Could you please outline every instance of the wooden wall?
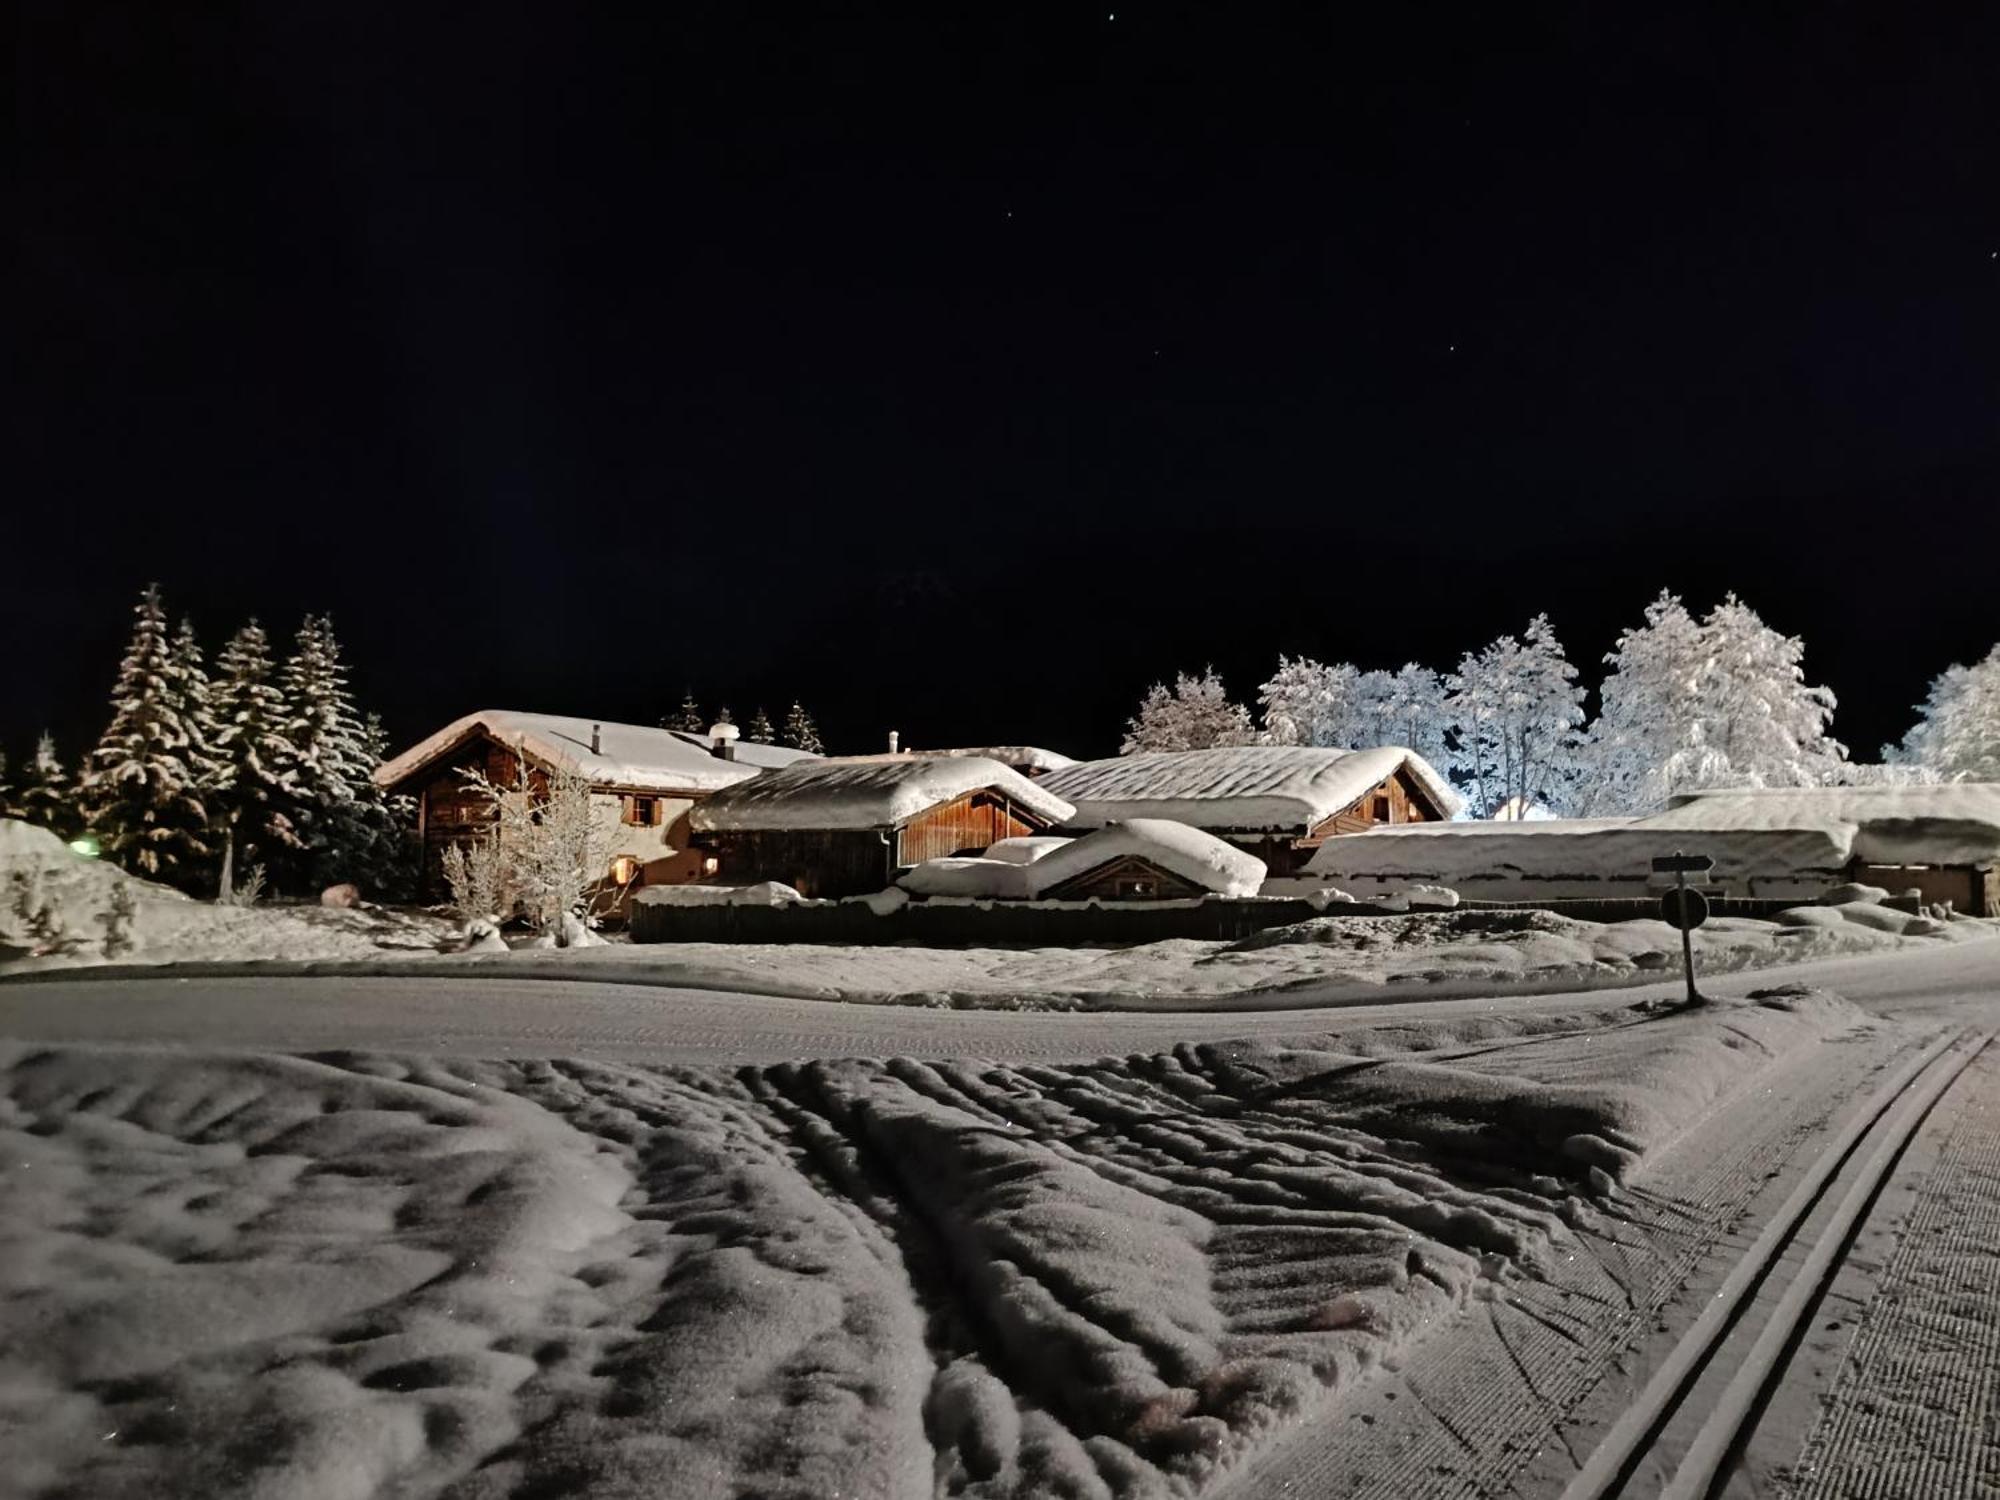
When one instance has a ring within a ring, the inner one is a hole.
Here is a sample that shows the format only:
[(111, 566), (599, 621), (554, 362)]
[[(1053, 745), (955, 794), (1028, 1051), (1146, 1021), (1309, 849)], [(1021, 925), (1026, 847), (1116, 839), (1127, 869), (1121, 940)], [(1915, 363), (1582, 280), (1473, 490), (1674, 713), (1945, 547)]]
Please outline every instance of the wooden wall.
[(1045, 899), (1067, 901), (1149, 901), (1200, 898), (1209, 894), (1205, 889), (1138, 856), (1127, 855), (1114, 858), (1095, 868), (1081, 873), (1046, 892)]
[(809, 897), (827, 899), (884, 890), (901, 870), (927, 859), (983, 850), (1000, 839), (1045, 832), (1046, 825), (1023, 814), (1004, 797), (978, 790), (917, 815), (885, 838), (878, 830), (766, 830), (710, 833), (696, 838), (720, 863), (714, 882), (734, 886), (772, 880), (788, 884)]
[(1993, 871), (1961, 866), (1888, 866), (1864, 864), (1857, 860), (1848, 872), (1851, 880), (1884, 888), (1894, 897), (1913, 887), (1921, 891), (1925, 905), (1948, 901), (1961, 914), (1981, 916), (1994, 914), (1996, 897), (2000, 897), (2000, 880)]
[(1024, 836), (1045, 831), (1046, 824), (1024, 817), (1007, 799), (985, 791), (976, 791), (922, 813), (902, 826), (897, 835), (898, 864), (907, 868), (928, 859), (982, 851), (1004, 838)]
[(828, 899), (885, 890), (896, 872), (892, 864), (893, 845), (885, 843), (878, 831), (763, 830), (696, 835), (698, 842), (716, 857), (720, 869), (710, 878), (716, 883), (735, 886), (770, 881), (783, 883), (812, 898)]

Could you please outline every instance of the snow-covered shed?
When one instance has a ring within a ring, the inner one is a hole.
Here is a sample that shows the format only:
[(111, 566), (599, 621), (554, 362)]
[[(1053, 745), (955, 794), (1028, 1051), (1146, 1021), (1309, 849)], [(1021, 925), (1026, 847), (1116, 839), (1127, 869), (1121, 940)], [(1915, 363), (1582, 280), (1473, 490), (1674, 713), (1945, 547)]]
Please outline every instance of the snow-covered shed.
[(1198, 897), (1212, 894), (1234, 897), (1256, 896), (1267, 874), (1264, 862), (1222, 838), (1182, 823), (1161, 819), (1139, 818), (1110, 822), (1026, 866), (1031, 894), (1049, 900), (1142, 900)]
[(1682, 834), (1664, 833), (1636, 819), (1553, 819), (1514, 821), (1472, 821), (1377, 829), (1322, 845), (1305, 867), (1309, 876), (1366, 900), (1378, 890), (1417, 883), (1443, 885), (1470, 899), (1522, 901), (1641, 897), (1657, 891), (1651, 859), (1678, 851), (1707, 854), (1715, 860), (1713, 887), (1734, 895), (1808, 899), (1842, 879), (1847, 857), (1845, 842), (1823, 830), (1736, 830), (1695, 841)]
[(1845, 878), (1898, 890), (1917, 888), (1929, 902), (1950, 901), (1957, 910), (1976, 915), (2000, 915), (2000, 783), (1952, 782), (1942, 784), (1807, 788), (1725, 789), (1678, 795), (1666, 811), (1644, 820), (1650, 828), (1698, 839), (1720, 832), (1763, 829), (1772, 833), (1818, 831), (1843, 841), (1847, 851)]
[(698, 804), (690, 818), (695, 840), (718, 863), (718, 878), (732, 884), (778, 879), (811, 897), (834, 897), (880, 890), (893, 883), (899, 872), (929, 859), (976, 854), (1003, 840), (1043, 834), (1072, 815), (1071, 805), (998, 761), (977, 757), (922, 757), (903, 755), (830, 759), (789, 767), (729, 788)]
[(1077, 807), (1067, 827), (1080, 833), (1116, 821), (1163, 819), (1203, 830), (1260, 857), (1273, 875), (1294, 874), (1326, 839), (1384, 824), (1428, 823), (1452, 818), (1462, 804), (1443, 777), (1416, 753), (1396, 746), (1354, 750), (1292, 746), (1245, 746), (1192, 751), (1143, 753), (1084, 763), (1051, 774), (1039, 784)]
[(687, 813), (700, 799), (777, 767), (818, 759), (800, 751), (743, 742), (724, 731), (707, 737), (674, 730), (549, 714), (488, 709), (460, 717), (384, 763), (374, 777), (385, 791), (414, 798), (424, 856), (424, 885), (427, 896), (442, 896), (441, 859), (445, 848), (478, 832), (489, 819), (487, 804), (468, 792), (462, 770), (481, 769), (496, 785), (514, 782), (520, 757), (532, 768), (560, 768), (588, 778), (599, 814), (610, 877), (620, 885), (675, 883), (700, 878), (704, 864), (688, 838)]
[(2000, 914), (2000, 785), (1958, 783), (1930, 786), (1725, 790), (1682, 795), (1667, 811), (1632, 819), (1473, 822), (1381, 829), (1323, 846), (1308, 864), (1308, 873), (1363, 897), (1374, 887), (1420, 880), (1449, 886), (1467, 897), (1507, 900), (1642, 896), (1664, 883), (1651, 874), (1651, 859), (1679, 852), (1708, 855), (1715, 861), (1710, 883), (1726, 893), (1755, 897), (1812, 899), (1831, 885), (1854, 879), (1898, 891), (1917, 888), (1927, 901), (1951, 901), (1958, 911), (1976, 915)]
[(1257, 895), (1267, 873), (1263, 862), (1227, 841), (1187, 825), (1158, 819), (1135, 819), (1111, 823), (1074, 839), (1010, 840), (1009, 845), (1044, 844), (1029, 861), (1005, 857), (1005, 846), (997, 846), (982, 857), (950, 857), (927, 860), (904, 873), (898, 884), (918, 895), (1013, 900), (1103, 900), (1126, 901), (1199, 898), (1210, 894), (1242, 898)]

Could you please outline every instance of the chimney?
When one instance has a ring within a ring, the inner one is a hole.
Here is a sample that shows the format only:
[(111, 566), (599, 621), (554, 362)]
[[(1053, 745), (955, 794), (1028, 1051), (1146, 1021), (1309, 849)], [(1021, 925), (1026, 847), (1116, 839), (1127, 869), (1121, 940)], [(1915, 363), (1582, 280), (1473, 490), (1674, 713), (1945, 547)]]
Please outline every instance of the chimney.
[(591, 727), (590, 750), (593, 755), (601, 753), (601, 723), (593, 723)]
[(899, 753), (899, 733), (891, 729), (888, 733), (888, 752), (893, 755)]
[(736, 758), (736, 743), (740, 736), (740, 729), (733, 723), (720, 722), (711, 726), (708, 732), (711, 740), (711, 754), (719, 759), (733, 762)]

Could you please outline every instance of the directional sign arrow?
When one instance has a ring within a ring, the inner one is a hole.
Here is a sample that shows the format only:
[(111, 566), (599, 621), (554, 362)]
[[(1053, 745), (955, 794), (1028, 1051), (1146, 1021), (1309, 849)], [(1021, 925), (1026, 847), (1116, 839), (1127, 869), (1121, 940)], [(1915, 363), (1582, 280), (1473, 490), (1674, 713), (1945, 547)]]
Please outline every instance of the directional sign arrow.
[(1712, 857), (1704, 855), (1688, 855), (1677, 853), (1670, 856), (1654, 857), (1651, 862), (1652, 870), (1657, 873), (1690, 873), (1705, 874), (1713, 869), (1714, 861)]

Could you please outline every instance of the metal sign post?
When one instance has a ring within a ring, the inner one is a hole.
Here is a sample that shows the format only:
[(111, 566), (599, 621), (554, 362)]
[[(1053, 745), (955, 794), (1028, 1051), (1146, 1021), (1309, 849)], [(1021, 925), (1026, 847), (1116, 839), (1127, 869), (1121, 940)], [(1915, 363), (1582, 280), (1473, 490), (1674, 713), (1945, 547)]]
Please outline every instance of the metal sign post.
[(1705, 922), (1709, 914), (1708, 901), (1702, 893), (1687, 886), (1687, 876), (1690, 872), (1705, 876), (1713, 867), (1713, 858), (1702, 855), (1686, 855), (1677, 850), (1673, 856), (1653, 858), (1651, 867), (1655, 873), (1673, 873), (1676, 878), (1676, 887), (1662, 896), (1662, 916), (1681, 932), (1688, 1006), (1700, 1005), (1703, 1001), (1696, 987), (1691, 931)]

